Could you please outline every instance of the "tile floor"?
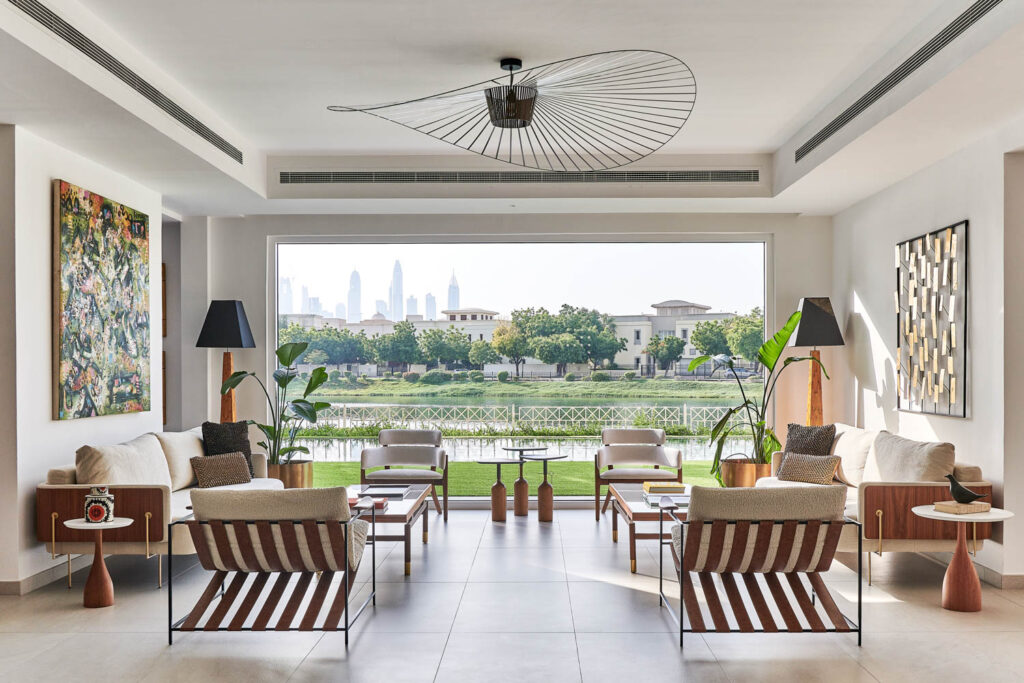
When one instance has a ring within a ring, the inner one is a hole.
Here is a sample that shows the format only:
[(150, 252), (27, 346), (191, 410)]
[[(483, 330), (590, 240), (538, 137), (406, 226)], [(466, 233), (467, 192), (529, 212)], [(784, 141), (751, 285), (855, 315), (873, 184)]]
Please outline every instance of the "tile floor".
[[(854, 635), (763, 635), (723, 634), (687, 635), (685, 653), (678, 649), (673, 623), (657, 601), (657, 546), (651, 541), (640, 546), (637, 575), (629, 574), (627, 543), (611, 543), (609, 518), (597, 524), (588, 510), (562, 510), (553, 524), (540, 525), (534, 516), (493, 526), (486, 511), (454, 511), (447, 526), (432, 517), (429, 546), (414, 535), (412, 577), (404, 578), (401, 546), (382, 543), (377, 550), (378, 601), (353, 629), (347, 654), (341, 634), (303, 633), (177, 634), (173, 647), (166, 644), (166, 590), (156, 590), (154, 560), (114, 558), (107, 562), (115, 581), (117, 605), (101, 610), (85, 610), (80, 604), (86, 569), (76, 573), (73, 591), (59, 582), (22, 597), (0, 597), (0, 681), (389, 681), (518, 681), (655, 683), (661, 681), (926, 681), (983, 678), (987, 681), (1024, 679), (1018, 668), (1024, 648), (1024, 592), (984, 588), (984, 612), (962, 615), (942, 610), (939, 603), (943, 568), (920, 556), (891, 555), (875, 561), (875, 586), (864, 589), (864, 643), (859, 649)], [(176, 561), (174, 591), (177, 615), (184, 615), (208, 580), (193, 560)], [(826, 578), (843, 610), (854, 615), (856, 573), (838, 561)], [(855, 557), (842, 558), (855, 569)]]

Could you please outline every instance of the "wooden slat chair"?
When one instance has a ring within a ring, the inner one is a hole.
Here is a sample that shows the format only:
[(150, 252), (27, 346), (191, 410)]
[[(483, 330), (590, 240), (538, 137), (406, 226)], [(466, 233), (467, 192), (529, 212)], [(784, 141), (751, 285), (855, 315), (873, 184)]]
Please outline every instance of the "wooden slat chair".
[[(843, 615), (820, 575), (830, 568), (845, 524), (860, 526), (843, 516), (846, 493), (843, 486), (818, 487), (779, 489), (724, 489), (693, 487), (688, 509), (676, 508), (667, 497), (661, 505), (661, 524), (674, 521), (670, 540), (662, 541), (659, 554), (659, 602), (667, 607), (679, 626), (680, 648), (684, 632), (856, 632), (859, 646), (861, 641), (861, 557), (858, 552), (858, 598), (856, 623)], [(671, 551), (680, 588), (681, 611), (677, 614), (664, 594), (664, 550), (667, 545)], [(699, 601), (696, 589), (698, 582), (706, 604), (706, 614)]]
[[(679, 449), (664, 447), (666, 436), (664, 429), (634, 428), (604, 428), (601, 433), (602, 445), (595, 455), (594, 483), (595, 487), (595, 517), (599, 522), (601, 513), (607, 510), (611, 497), (610, 489), (601, 507), (601, 487), (613, 483), (640, 483), (650, 480), (682, 482), (681, 455)], [(662, 467), (672, 468), (676, 471), (667, 470)]]
[[(443, 515), (444, 522), (448, 521), (448, 479), (447, 454), (441, 446), (442, 433), (438, 430), (386, 429), (379, 432), (379, 446), (365, 449), (361, 453), (360, 479), (362, 484), (429, 484), (436, 511)], [(436, 486), (442, 487), (443, 506), (437, 495)]]
[[(349, 598), (375, 516), (372, 503), (369, 499), (351, 514), (345, 487), (318, 489), (298, 489), (267, 491), (239, 491), (193, 490), (192, 495), (194, 519), (176, 522), (187, 526), (203, 569), (214, 573), (200, 599), (185, 617), (173, 621), (173, 570), (168, 588), (169, 644), (175, 631), (344, 631), (347, 647), (349, 628), (375, 596), (375, 549), (371, 538), (371, 593), (354, 614), (350, 609)], [(307, 606), (300, 616), (299, 611), (305, 602)]]

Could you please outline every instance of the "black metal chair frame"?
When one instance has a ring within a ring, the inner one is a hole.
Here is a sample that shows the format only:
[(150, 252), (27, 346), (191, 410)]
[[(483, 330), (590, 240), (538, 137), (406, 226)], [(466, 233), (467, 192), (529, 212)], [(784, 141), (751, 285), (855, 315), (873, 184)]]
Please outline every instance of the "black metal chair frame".
[[(659, 541), (659, 606), (665, 607), (679, 628), (679, 647), (684, 648), (684, 633), (698, 632), (691, 627), (685, 627), (684, 588), (682, 573), (685, 569), (685, 544), (682, 544), (679, 559), (679, 565), (676, 578), (680, 587), (680, 606), (678, 611), (674, 609), (664, 591), (664, 546), (672, 546), (671, 534), (665, 541), (664, 528), (666, 517), (680, 525), (689, 526), (690, 522), (679, 517), (674, 504), (670, 505), (666, 503), (659, 510), (659, 535), (663, 539)], [(850, 629), (842, 630), (833, 627), (822, 630), (816, 630), (804, 628), (798, 632), (782, 628), (777, 632), (828, 633), (856, 633), (858, 648), (862, 642), (862, 595), (863, 591), (862, 544), (861, 523), (845, 516), (841, 524), (857, 526), (858, 551), (857, 556), (857, 620), (853, 621), (843, 613), (843, 617)], [(762, 625), (759, 629), (741, 629), (731, 628), (727, 631), (715, 628), (699, 632), (763, 633), (767, 632)], [(812, 606), (815, 601), (815, 588), (810, 585), (810, 595)], [(734, 525), (740, 520), (728, 520), (727, 524)], [(774, 524), (781, 524), (786, 520), (774, 520)], [(801, 525), (807, 525), (808, 521), (797, 521)]]
[[(352, 516), (346, 521), (337, 520), (343, 530), (344, 548), (343, 554), (345, 574), (342, 578), (343, 584), (348, 584), (351, 569), (348, 563), (350, 526), (352, 522), (363, 518), (365, 511), (369, 511), (370, 530), (367, 535), (366, 543), (371, 546), (371, 590), (369, 595), (350, 618), (350, 608), (351, 586), (345, 585), (345, 601), (343, 617), (343, 625), (334, 630), (343, 631), (346, 650), (349, 643), (349, 632), (369, 604), (376, 605), (376, 510), (372, 503), (361, 502), (354, 510)], [(173, 597), (173, 526), (193, 524), (209, 525), (209, 521), (195, 521), (191, 516), (168, 525), (168, 580), (167, 584), (168, 610), (168, 644), (173, 645), (173, 632), (216, 631), (254, 631), (265, 630), (248, 627), (232, 628), (221, 626), (215, 628), (183, 629), (182, 624), (190, 617), (191, 611), (180, 619), (174, 620)], [(261, 520), (275, 526), (285, 523), (300, 524), (308, 520)], [(221, 584), (217, 601), (210, 604), (207, 608), (220, 603), (225, 597), (224, 585), (227, 577)], [(287, 628), (275, 628), (274, 631), (291, 631), (314, 630), (291, 627)], [(326, 521), (315, 521), (317, 527), (325, 525)], [(243, 524), (254, 524), (256, 521), (248, 520)], [(237, 575), (255, 572), (233, 572)]]

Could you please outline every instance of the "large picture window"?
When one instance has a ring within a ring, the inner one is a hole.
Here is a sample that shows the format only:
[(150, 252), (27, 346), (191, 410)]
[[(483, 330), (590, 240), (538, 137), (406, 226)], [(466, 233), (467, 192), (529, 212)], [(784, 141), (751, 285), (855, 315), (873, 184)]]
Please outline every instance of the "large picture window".
[(499, 455), (503, 446), (525, 443), (543, 445), (569, 457), (552, 465), (559, 495), (593, 495), (593, 455), (604, 427), (647, 426), (664, 428), (675, 446), (682, 448), (694, 477), (707, 477), (708, 431), (740, 394), (735, 381), (707, 365), (691, 373), (689, 361), (702, 354), (732, 354), (746, 383), (762, 381), (755, 353), (764, 336), (765, 246), (764, 242), (691, 242), (683, 243), (605, 243), (403, 244), (283, 243), (277, 244), (277, 342), (302, 341), (309, 345), (298, 366), (302, 375), (324, 366), (330, 378), (315, 397), (332, 405), (299, 435), (314, 457), (317, 485), (357, 483), (359, 455), (382, 428), (441, 428), (452, 464), (451, 495), (487, 495), (491, 470), (472, 466), (477, 459)]

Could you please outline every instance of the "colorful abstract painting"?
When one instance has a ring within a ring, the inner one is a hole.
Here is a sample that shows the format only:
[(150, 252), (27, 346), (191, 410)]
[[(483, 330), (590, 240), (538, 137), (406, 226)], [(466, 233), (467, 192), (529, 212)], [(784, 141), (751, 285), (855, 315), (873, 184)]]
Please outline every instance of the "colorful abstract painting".
[(54, 187), (54, 363), (57, 384), (54, 394), (54, 419), (61, 420), (150, 410), (149, 216), (62, 180), (55, 180)]

